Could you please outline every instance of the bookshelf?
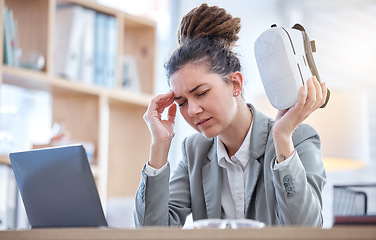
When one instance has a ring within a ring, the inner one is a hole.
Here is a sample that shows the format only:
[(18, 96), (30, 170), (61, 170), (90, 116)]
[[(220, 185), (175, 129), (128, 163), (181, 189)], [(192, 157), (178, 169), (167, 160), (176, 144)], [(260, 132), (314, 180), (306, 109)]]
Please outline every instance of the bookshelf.
[[(70, 132), (72, 140), (93, 142), (96, 146), (92, 168), (102, 200), (114, 197), (134, 196), (140, 179), (140, 170), (149, 157), (150, 135), (142, 117), (153, 94), (154, 86), (154, 74), (156, 34), (156, 23), (148, 19), (128, 14), (121, 11), (104, 6), (92, 1), (82, 0), (0, 0), (1, 11), (0, 16), (0, 53), (3, 57), (4, 46), (3, 37), (3, 10), (4, 6), (13, 11), (18, 24), (19, 47), (23, 50), (36, 50), (45, 56), (45, 66), (39, 71), (16, 67), (12, 67), (5, 64), (0, 64), (0, 84), (8, 84), (18, 86), (22, 88), (46, 91), (52, 95), (52, 115), (53, 122), (63, 122), (66, 129)], [(58, 50), (54, 44), (55, 24), (57, 20), (57, 8), (59, 4), (71, 4), (78, 5), (115, 18), (117, 23), (117, 51), (115, 65), (115, 88), (108, 88), (93, 84), (86, 84), (79, 81), (72, 81), (56, 74), (54, 70), (56, 54)], [(141, 93), (122, 89), (121, 85), (122, 67), (121, 59), (124, 54), (133, 56), (137, 63), (140, 83)]]

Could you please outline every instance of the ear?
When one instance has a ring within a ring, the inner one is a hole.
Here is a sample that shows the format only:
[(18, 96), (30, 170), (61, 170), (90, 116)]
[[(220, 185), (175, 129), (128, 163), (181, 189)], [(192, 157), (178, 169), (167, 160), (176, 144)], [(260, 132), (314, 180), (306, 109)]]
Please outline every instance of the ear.
[(233, 88), (234, 93), (238, 93), (240, 95), (242, 91), (243, 85), (243, 77), (242, 75), (238, 70), (230, 75), (230, 81), (232, 82)]

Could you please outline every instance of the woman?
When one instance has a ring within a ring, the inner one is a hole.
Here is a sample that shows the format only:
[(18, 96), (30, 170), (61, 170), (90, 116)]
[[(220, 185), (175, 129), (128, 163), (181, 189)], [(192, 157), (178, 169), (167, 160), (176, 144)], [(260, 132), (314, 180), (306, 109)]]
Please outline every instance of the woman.
[[(137, 226), (156, 225), (184, 225), (186, 216), (191, 213), (194, 220), (210, 218), (253, 219), (261, 221), (269, 225), (282, 225), (297, 224), (315, 226), (322, 226), (322, 202), (321, 193), (326, 177), (321, 155), (319, 134), (311, 127), (300, 123), (324, 103), (326, 96), (326, 86), (319, 84), (315, 77), (307, 81), (308, 92), (302, 86), (298, 102), (288, 110), (279, 111), (275, 121), (258, 112), (252, 105), (245, 103), (242, 95), (243, 77), (240, 71), (240, 63), (235, 53), (231, 50), (238, 38), (237, 34), (240, 29), (240, 18), (234, 18), (223, 9), (202, 4), (183, 17), (178, 34), (179, 48), (173, 53), (166, 66), (171, 91), (153, 98), (144, 116), (152, 136), (150, 159), (143, 169), (141, 182), (136, 195), (135, 222)], [(177, 107), (177, 103), (184, 120), (199, 133), (185, 139), (182, 145), (183, 157), (170, 181), (170, 171), (167, 158), (171, 142), (174, 135), (174, 124)], [(161, 114), (168, 107), (168, 119), (162, 121)]]

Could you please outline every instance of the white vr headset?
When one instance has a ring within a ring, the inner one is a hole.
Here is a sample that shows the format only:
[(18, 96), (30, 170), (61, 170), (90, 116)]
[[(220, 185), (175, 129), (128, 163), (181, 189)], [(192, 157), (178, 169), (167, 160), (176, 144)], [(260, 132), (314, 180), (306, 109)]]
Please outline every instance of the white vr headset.
[[(272, 105), (276, 108), (281, 110), (290, 108), (298, 101), (300, 86), (306, 86), (307, 80), (314, 76), (321, 82), (313, 57), (312, 52), (316, 52), (315, 42), (310, 40), (304, 28), (299, 24), (295, 24), (291, 29), (287, 29), (273, 25), (259, 36), (255, 43), (254, 48), (257, 64), (267, 97)], [(327, 96), (325, 102), (320, 108), (324, 108), (329, 100), (330, 92), (331, 91), (327, 90)]]

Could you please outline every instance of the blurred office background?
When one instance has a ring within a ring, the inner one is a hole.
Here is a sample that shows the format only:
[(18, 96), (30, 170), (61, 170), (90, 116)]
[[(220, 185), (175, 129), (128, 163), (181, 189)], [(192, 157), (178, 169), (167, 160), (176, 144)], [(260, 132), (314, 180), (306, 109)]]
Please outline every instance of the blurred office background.
[[(238, 46), (234, 49), (239, 54), (245, 78), (244, 96), (247, 102), (253, 103), (265, 113), (273, 116), (273, 111), (268, 105), (254, 56), (253, 46), (257, 37), (274, 23), (284, 27), (290, 27), (300, 22), (306, 29), (311, 39), (316, 40), (317, 53), (313, 54), (322, 80), (326, 82), (332, 93), (332, 98), (327, 108), (318, 110), (309, 123), (315, 126), (323, 138), (323, 154), (326, 160), (328, 181), (324, 191), (324, 227), (331, 227), (333, 222), (333, 185), (344, 184), (361, 184), (376, 183), (376, 161), (374, 157), (376, 153), (376, 107), (373, 103), (376, 99), (376, 25), (376, 0), (230, 0), (192, 1), (172, 0), (144, 0), (134, 1), (98, 0), (99, 3), (137, 15), (149, 17), (157, 22), (157, 49), (155, 94), (170, 91), (166, 80), (163, 65), (165, 61), (177, 46), (176, 33), (180, 19), (185, 13), (204, 2), (224, 8), (235, 17), (240, 17), (242, 26), (239, 36)], [(10, 94), (14, 89), (2, 87), (0, 106), (3, 129), (20, 118), (14, 116), (12, 107), (21, 101), (25, 101), (25, 114), (29, 113), (34, 106), (42, 104), (46, 107), (34, 109), (40, 114), (33, 114), (32, 120), (42, 124), (37, 134), (25, 124), (14, 132), (28, 136), (25, 141), (41, 142), (50, 135), (50, 129), (42, 126), (48, 126), (51, 120), (48, 108), (50, 101), (49, 96), (30, 91)], [(114, 227), (132, 227), (133, 199), (117, 199), (107, 204), (107, 216)], [(176, 132), (169, 158), (173, 169), (182, 156), (180, 146), (183, 139), (194, 132), (178, 114)], [(4, 134), (0, 136), (0, 144), (10, 143), (9, 137)], [(24, 141), (17, 145), (28, 145)], [(191, 227), (191, 222), (188, 221), (187, 227)], [(369, 209), (375, 209), (374, 205)]]
[[(323, 138), (323, 153), (327, 170), (328, 182), (324, 190), (324, 227), (331, 227), (333, 223), (333, 185), (376, 183), (376, 159), (372, 158), (376, 153), (376, 108), (373, 103), (376, 99), (376, 70), (374, 56), (376, 56), (376, 0), (272, 0), (254, 1), (242, 0), (180, 1), (170, 0), (153, 1), (144, 0), (137, 3), (133, 9), (134, 13), (149, 16), (157, 21), (158, 44), (157, 55), (157, 76), (156, 93), (166, 93), (169, 89), (164, 73), (163, 63), (177, 46), (176, 33), (180, 19), (185, 13), (204, 2), (224, 8), (234, 16), (241, 18), (242, 29), (239, 34), (238, 47), (235, 48), (241, 59), (245, 81), (244, 96), (247, 102), (253, 103), (265, 113), (274, 116), (275, 112), (268, 105), (256, 64), (253, 47), (257, 37), (274, 23), (287, 28), (292, 26), (296, 23), (301, 23), (306, 29), (311, 39), (316, 40), (317, 51), (314, 56), (322, 81), (326, 82), (332, 93), (332, 98), (327, 108), (321, 109), (307, 122), (315, 126)], [(181, 158), (181, 151), (180, 146), (183, 139), (194, 132), (178, 114), (175, 136), (169, 159), (173, 169)], [(127, 11), (127, 5), (107, 0), (102, 2)], [(369, 206), (369, 210), (376, 211), (375, 206)]]

